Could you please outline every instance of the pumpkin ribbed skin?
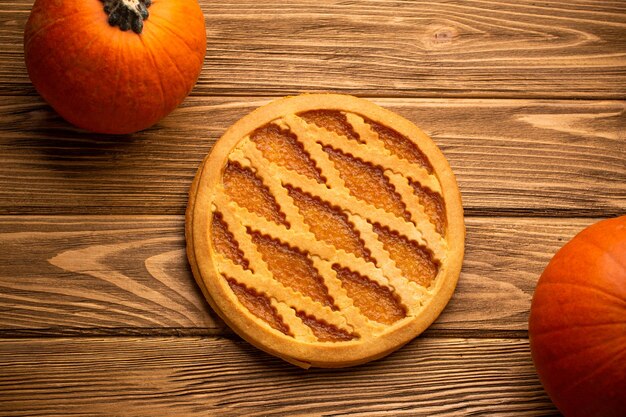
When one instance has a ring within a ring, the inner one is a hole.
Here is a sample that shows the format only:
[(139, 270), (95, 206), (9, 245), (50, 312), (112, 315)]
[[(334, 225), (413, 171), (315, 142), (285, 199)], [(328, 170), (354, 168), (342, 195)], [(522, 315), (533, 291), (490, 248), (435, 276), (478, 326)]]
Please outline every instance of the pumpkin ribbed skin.
[(96, 132), (122, 134), (135, 132), (153, 125), (177, 107), (191, 91), (201, 70), (206, 48), (206, 34), (203, 14), (195, 0), (155, 0), (149, 8), (149, 15), (140, 34), (109, 25), (101, 0), (36, 0), (25, 29), (24, 44), (26, 64), (30, 78), (38, 92), (62, 117), (76, 126)]
[(556, 406), (568, 417), (583, 416), (626, 417), (626, 216), (598, 222), (584, 230), (563, 247), (553, 258), (540, 278), (532, 302), (529, 326), (530, 343), (533, 359), (542, 383)]

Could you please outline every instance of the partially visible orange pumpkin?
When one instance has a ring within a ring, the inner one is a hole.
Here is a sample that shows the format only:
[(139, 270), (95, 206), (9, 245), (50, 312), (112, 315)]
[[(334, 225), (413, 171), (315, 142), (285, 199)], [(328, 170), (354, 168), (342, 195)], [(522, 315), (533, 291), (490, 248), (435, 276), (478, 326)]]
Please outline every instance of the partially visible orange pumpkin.
[(540, 278), (533, 297), (529, 325), (530, 342), (533, 359), (541, 381), (556, 406), (567, 416), (595, 417), (626, 417), (626, 216), (599, 222), (582, 231), (561, 249), (553, 258)]
[(195, 0), (135, 0), (36, 0), (26, 26), (24, 39), (25, 59), (29, 75), (37, 91), (62, 117), (78, 127), (101, 133), (131, 133), (151, 126), (175, 109), (191, 91), (200, 73), (206, 51), (206, 35), (203, 13)]

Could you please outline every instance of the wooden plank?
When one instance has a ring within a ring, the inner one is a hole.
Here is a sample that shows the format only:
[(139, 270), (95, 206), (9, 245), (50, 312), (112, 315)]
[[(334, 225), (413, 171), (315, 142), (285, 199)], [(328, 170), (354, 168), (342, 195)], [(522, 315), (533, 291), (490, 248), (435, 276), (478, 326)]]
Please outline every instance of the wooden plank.
[[(0, 337), (48, 336), (149, 335), (211, 335), (227, 333), (224, 325), (208, 307), (191, 276), (184, 252), (183, 216), (0, 216), (0, 307)], [(447, 308), (431, 328), (431, 336), (480, 336), (525, 337), (529, 307), (536, 280), (551, 257), (564, 242), (595, 220), (585, 219), (468, 218), (465, 262), (456, 292)]]
[(301, 370), (263, 353), (243, 342), (222, 339), (173, 338), (108, 338), (104, 339), (37, 339), (3, 340), (0, 345), (0, 410), (3, 416), (45, 415), (136, 416), (172, 415), (201, 416), (305, 416), (322, 415), (397, 416), (466, 415), (537, 416), (558, 415), (541, 387), (532, 364), (527, 340), (477, 339), (417, 339), (385, 359), (352, 369), (326, 370)]
[[(305, 91), (330, 90), (371, 96), (494, 97), (626, 98), (626, 6), (622, 0), (556, 1), (540, 3), (530, 0), (470, 0), (409, 2), (405, 1), (377, 0), (354, 2), (303, 0), (285, 2), (280, 0), (248, 1), (201, 1), (207, 25), (207, 53), (203, 71), (193, 94), (202, 95), (282, 95)], [(36, 94), (26, 74), (22, 49), (23, 29), (33, 0), (13, 0), (0, 10), (0, 94)]]
[[(447, 156), (457, 176), (463, 196), (466, 213), (470, 215), (498, 215), (603, 217), (626, 212), (626, 101), (568, 101), (445, 99), (374, 99), (378, 103), (407, 117), (431, 135)], [(0, 214), (183, 214), (186, 206), (188, 188), (201, 160), (228, 126), (254, 108), (267, 102), (267, 98), (191, 98), (171, 116), (149, 130), (125, 137), (90, 134), (74, 129), (62, 120), (36, 97), (0, 97)]]
[(191, 276), (184, 250), (184, 220), (182, 216), (120, 217), (61, 217), (0, 216), (0, 246), (4, 249), (0, 255), (0, 316), (1, 328), (54, 328), (63, 327), (78, 328), (103, 327), (176, 328), (180, 327), (203, 328), (205, 334), (223, 330), (224, 325), (209, 308)]

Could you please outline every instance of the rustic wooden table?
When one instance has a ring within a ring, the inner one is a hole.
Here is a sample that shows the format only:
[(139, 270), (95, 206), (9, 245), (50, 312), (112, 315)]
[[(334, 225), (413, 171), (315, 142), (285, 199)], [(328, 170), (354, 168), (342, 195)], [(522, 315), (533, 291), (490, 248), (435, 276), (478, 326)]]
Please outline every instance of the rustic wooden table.
[[(202, 1), (207, 23), (207, 57), (198, 84), (181, 108), (149, 130), (124, 138), (82, 132), (63, 121), (38, 97), (27, 76), (22, 53), (22, 32), (33, 0), (3, 0), (0, 9), (0, 371), (0, 415), (104, 415), (154, 416), (175, 415), (553, 415), (557, 413), (538, 381), (530, 356), (526, 324), (535, 281), (557, 248), (588, 224), (626, 211), (626, 1), (590, 0), (312, 1)], [(426, 333), (386, 359), (352, 369), (302, 371), (255, 349), (234, 335), (208, 307), (191, 276), (184, 252), (183, 222), (188, 188), (200, 161), (228, 125), (269, 99), (303, 91), (336, 91), (367, 97), (415, 122), (435, 139), (456, 172), (464, 200), (467, 227), (466, 258), (456, 293), (443, 314)]]

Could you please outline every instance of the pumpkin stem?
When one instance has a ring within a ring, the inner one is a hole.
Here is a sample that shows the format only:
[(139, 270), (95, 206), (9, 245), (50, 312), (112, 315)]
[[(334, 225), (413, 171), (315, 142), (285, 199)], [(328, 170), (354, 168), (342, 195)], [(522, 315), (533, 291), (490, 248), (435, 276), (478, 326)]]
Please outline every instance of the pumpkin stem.
[(104, 10), (108, 17), (108, 23), (112, 26), (118, 26), (123, 32), (132, 29), (136, 34), (141, 34), (143, 27), (143, 21), (147, 19), (149, 15), (147, 8), (151, 5), (151, 0), (101, 0), (104, 4)]

